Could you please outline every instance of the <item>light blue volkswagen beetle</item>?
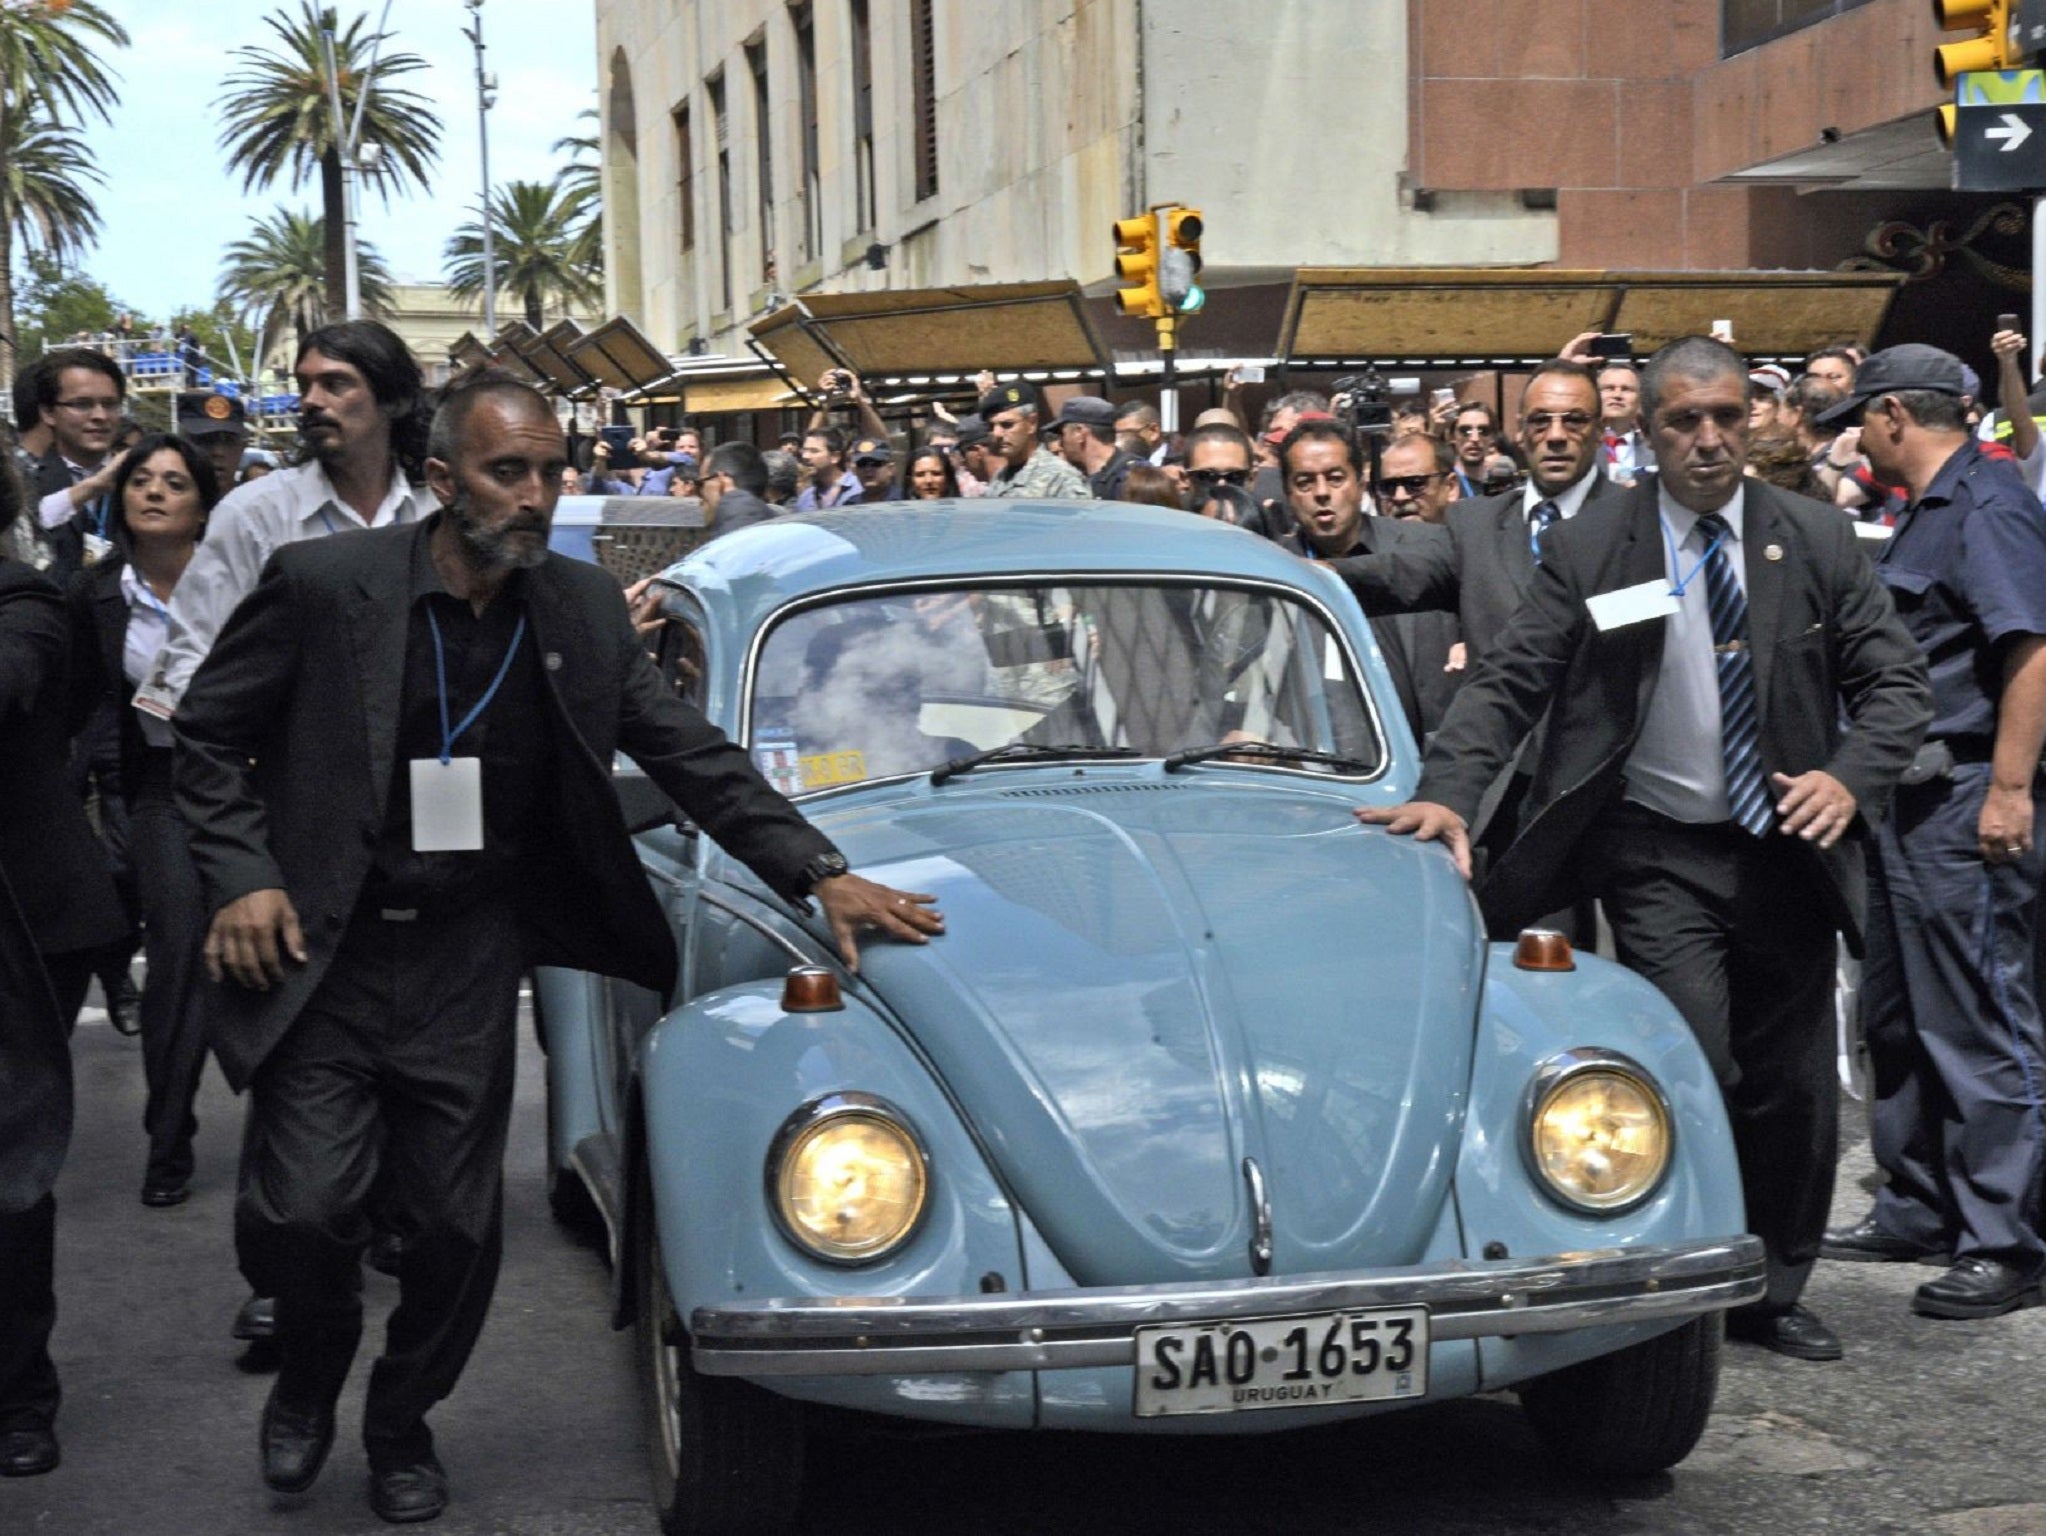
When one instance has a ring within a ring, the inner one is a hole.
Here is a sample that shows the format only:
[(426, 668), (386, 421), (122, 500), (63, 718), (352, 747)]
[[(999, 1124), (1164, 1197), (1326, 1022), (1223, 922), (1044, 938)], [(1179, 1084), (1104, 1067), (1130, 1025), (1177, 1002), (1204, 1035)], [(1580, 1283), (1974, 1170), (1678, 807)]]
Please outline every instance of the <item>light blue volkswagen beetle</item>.
[(795, 518), (715, 540), (666, 572), (661, 665), (869, 876), (939, 898), (948, 931), (925, 948), (870, 941), (859, 976), (845, 973), (819, 920), (771, 894), (630, 773), (618, 782), (683, 953), (676, 1001), (580, 973), (542, 972), (537, 993), (549, 1053), (551, 1188), (560, 1214), (600, 1213), (619, 1275), (619, 1320), (637, 1325), (662, 1523), (675, 1534), (771, 1529), (794, 1515), (811, 1404), (960, 1426), (1186, 1433), (1267, 1433), (1511, 1386), (1554, 1449), (1590, 1471), (1632, 1476), (1680, 1461), (1700, 1434), (1716, 1390), (1723, 1309), (1760, 1296), (1762, 1272), (1714, 1079), (1675, 1010), (1646, 982), (1544, 933), (1488, 944), (1472, 897), (1444, 852), (1360, 827), (1352, 809), (1407, 800), (1419, 762), (1368, 627), (1334, 577), (1254, 536), (1188, 515), (1106, 504), (959, 502), (885, 506)]

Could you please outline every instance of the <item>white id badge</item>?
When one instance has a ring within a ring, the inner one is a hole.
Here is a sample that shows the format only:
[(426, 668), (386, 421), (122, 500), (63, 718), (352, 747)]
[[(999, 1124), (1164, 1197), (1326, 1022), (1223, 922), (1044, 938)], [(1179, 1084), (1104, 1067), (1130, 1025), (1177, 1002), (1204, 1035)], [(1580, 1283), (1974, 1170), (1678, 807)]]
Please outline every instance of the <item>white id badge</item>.
[(417, 852), (479, 851), (484, 847), (480, 757), (456, 757), (443, 764), (437, 757), (409, 761), (413, 850)]
[(1586, 601), (1586, 608), (1597, 629), (1603, 632), (1677, 614), (1680, 610), (1679, 600), (1671, 593), (1666, 579), (1659, 578), (1626, 588), (1591, 596)]

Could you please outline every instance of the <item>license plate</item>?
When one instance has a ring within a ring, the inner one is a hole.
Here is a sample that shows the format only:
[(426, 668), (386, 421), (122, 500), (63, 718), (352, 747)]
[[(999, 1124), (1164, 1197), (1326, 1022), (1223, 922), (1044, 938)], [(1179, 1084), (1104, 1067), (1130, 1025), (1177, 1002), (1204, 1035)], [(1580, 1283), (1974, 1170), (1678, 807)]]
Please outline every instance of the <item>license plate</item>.
[(1134, 1412), (1137, 1417), (1221, 1413), (1426, 1396), (1429, 1333), (1425, 1308), (1347, 1312), (1136, 1330)]

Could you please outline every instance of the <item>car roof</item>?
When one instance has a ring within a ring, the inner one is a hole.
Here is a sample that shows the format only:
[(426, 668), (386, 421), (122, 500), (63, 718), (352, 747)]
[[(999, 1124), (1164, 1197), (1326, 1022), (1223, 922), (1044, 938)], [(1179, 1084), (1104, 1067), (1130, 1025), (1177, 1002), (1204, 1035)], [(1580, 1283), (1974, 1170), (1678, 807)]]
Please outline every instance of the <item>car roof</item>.
[(1082, 573), (1171, 573), (1259, 580), (1316, 591), (1306, 564), (1264, 537), (1187, 512), (1114, 502), (1001, 499), (951, 499), (861, 506), (779, 518), (713, 539), (670, 569), (667, 575), (700, 591), (725, 593), (750, 623), (794, 600), (851, 586), (933, 577)]

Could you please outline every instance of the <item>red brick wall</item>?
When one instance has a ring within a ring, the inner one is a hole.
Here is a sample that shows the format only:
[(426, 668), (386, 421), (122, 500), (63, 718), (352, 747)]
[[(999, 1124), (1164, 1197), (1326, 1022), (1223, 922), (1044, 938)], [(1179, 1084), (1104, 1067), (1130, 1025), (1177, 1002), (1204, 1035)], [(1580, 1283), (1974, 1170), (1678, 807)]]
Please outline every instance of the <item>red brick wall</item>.
[(1556, 189), (1560, 267), (1719, 269), (1831, 266), (1851, 253), (1880, 199), (1797, 197), (1789, 188), (1712, 185), (1715, 178), (1818, 143), (1824, 127), (1847, 133), (1933, 108), (1939, 96), (1929, 61), (1937, 39), (1925, 0), (1880, 0), (1727, 61), (1718, 57), (1718, 6), (1693, 0), (1410, 0), (1410, 176), (1418, 188), (1442, 190)]

